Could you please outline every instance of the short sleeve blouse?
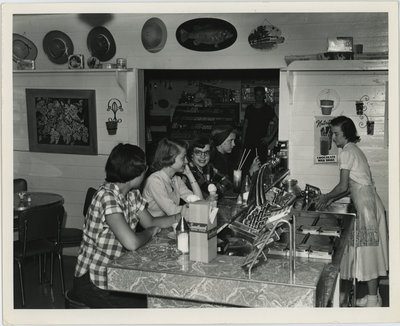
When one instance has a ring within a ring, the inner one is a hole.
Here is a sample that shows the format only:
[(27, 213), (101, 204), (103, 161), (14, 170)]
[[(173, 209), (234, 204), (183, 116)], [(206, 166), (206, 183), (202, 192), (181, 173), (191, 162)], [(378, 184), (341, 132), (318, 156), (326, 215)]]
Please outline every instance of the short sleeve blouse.
[(373, 183), (369, 165), (367, 159), (362, 151), (358, 147), (355, 143), (349, 142), (343, 148), (339, 155), (339, 165), (340, 169), (346, 169), (350, 171), (349, 177), (354, 181), (360, 184), (365, 185), (372, 185)]
[(146, 202), (142, 197), (139, 190), (131, 190), (125, 197), (120, 191), (119, 187), (113, 183), (104, 183), (95, 194), (93, 199), (88, 209), (88, 212), (85, 218), (83, 230), (83, 237), (79, 251), (75, 271), (75, 276), (80, 277), (89, 270), (91, 280), (98, 288), (107, 289), (106, 274), (106, 265), (112, 260), (117, 258), (126, 250), (116, 237), (106, 221), (106, 215), (117, 213), (122, 214), (131, 229), (135, 231), (139, 218), (138, 213), (146, 207)]

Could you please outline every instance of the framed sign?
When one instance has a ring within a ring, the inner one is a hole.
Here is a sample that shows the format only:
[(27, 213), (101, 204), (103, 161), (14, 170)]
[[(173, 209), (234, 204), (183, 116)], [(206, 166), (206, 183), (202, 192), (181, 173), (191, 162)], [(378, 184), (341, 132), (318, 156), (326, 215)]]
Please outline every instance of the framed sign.
[(314, 161), (316, 164), (329, 163), (336, 163), (338, 158), (338, 149), (335, 144), (332, 140), (332, 135), (330, 123), (335, 117), (331, 116), (316, 116), (314, 126)]
[(26, 89), (27, 113), (28, 121), (29, 147), (30, 151), (38, 152), (59, 153), (78, 154), (97, 155), (97, 136), (96, 117), (95, 94), (95, 90), (77, 90), (69, 89), (65, 90), (49, 89)]

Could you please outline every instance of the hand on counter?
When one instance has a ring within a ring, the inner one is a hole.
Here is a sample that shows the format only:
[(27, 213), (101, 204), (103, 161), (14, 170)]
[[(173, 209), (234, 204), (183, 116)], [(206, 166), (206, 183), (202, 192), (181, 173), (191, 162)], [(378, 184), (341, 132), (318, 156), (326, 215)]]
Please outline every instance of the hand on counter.
[(330, 205), (333, 201), (333, 199), (328, 198), (328, 196), (323, 194), (317, 197), (316, 196), (315, 202), (316, 210), (323, 210)]
[(146, 229), (151, 233), (152, 237), (153, 237), (158, 234), (161, 230), (161, 228), (157, 226), (152, 226)]

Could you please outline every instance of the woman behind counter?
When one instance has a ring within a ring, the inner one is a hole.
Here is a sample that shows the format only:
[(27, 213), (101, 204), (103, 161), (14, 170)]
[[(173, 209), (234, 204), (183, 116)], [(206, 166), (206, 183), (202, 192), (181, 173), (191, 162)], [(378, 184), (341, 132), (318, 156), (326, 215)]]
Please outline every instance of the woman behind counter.
[[(188, 202), (188, 197), (194, 195), (203, 200), (203, 196), (200, 188), (188, 165), (186, 156), (187, 148), (187, 143), (179, 140), (174, 141), (164, 138), (159, 142), (155, 152), (152, 167), (153, 172), (148, 178), (144, 185), (143, 196), (149, 204), (148, 209), (151, 214), (156, 217), (181, 213), (185, 206), (181, 204), (181, 198), (184, 202)], [(187, 177), (192, 187), (193, 191), (187, 188), (180, 175), (178, 175), (183, 173)]]
[[(387, 276), (388, 266), (388, 238), (386, 216), (384, 206), (376, 191), (368, 162), (364, 154), (355, 143), (359, 142), (360, 138), (357, 134), (356, 128), (351, 118), (340, 116), (331, 121), (333, 140), (341, 151), (339, 155), (340, 181), (329, 193), (321, 195), (316, 204), (318, 210), (323, 209), (335, 200), (350, 194), (352, 200), (357, 211), (357, 228), (356, 232), (357, 262), (355, 276), (353, 271), (354, 265), (353, 248), (348, 246), (342, 261), (341, 270), (341, 278), (346, 279), (356, 278), (360, 281), (367, 281), (368, 295), (356, 301), (356, 306), (367, 307), (378, 307), (382, 305), (382, 300), (378, 292), (378, 276)], [(350, 244), (355, 243), (352, 239)]]
[[(204, 198), (209, 197), (208, 185), (212, 183), (216, 186), (218, 194), (221, 198), (226, 191), (232, 188), (232, 183), (227, 176), (219, 172), (210, 161), (210, 140), (205, 137), (199, 137), (192, 141), (188, 150), (189, 164), (188, 164), (201, 189)], [(192, 189), (190, 182), (185, 176), (184, 180), (188, 188)]]
[[(161, 219), (154, 219), (145, 208), (146, 203), (138, 190), (143, 180), (147, 167), (143, 150), (133, 145), (119, 143), (111, 152), (105, 166), (106, 176), (105, 183), (99, 187), (92, 200), (85, 218), (83, 230), (83, 238), (80, 246), (75, 269), (71, 298), (79, 300), (92, 308), (145, 308), (147, 304), (146, 297), (142, 295), (134, 295), (108, 291), (107, 286), (106, 266), (110, 261), (120, 257), (126, 250), (136, 250), (147, 242), (160, 231), (160, 227), (169, 227), (180, 218), (179, 214)], [(138, 222), (145, 230), (141, 232), (135, 232)]]

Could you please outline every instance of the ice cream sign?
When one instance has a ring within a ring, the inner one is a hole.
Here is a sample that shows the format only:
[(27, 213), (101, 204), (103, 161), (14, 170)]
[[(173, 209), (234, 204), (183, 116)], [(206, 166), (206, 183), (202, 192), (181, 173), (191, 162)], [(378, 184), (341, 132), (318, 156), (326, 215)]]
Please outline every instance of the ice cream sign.
[(316, 164), (325, 163), (333, 163), (337, 162), (338, 150), (336, 146), (332, 141), (332, 134), (330, 122), (335, 117), (329, 116), (330, 117), (322, 116), (315, 116), (314, 135), (314, 156)]

